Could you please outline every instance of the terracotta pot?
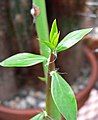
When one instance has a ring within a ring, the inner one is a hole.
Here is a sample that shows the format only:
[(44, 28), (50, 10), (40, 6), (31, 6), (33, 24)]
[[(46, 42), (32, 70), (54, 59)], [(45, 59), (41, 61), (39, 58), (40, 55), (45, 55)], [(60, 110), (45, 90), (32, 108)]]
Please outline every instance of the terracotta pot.
[(96, 58), (93, 53), (89, 48), (85, 47), (84, 51), (86, 55), (89, 62), (90, 62), (91, 66), (92, 70), (91, 68), (91, 73), (89, 78), (88, 81), (88, 85), (84, 88), (86, 89), (84, 89), (77, 94), (76, 95), (77, 100), (78, 104), (78, 109), (80, 109), (88, 98), (89, 96), (89, 94), (94, 86), (97, 80), (97, 74), (98, 70), (97, 72), (98, 68)]
[[(76, 96), (78, 104), (78, 108), (80, 108), (82, 105), (83, 107), (83, 105), (89, 96), (89, 94), (94, 85), (96, 81), (97, 75), (97, 63), (95, 57), (89, 49), (85, 47), (85, 48), (84, 50), (88, 60), (89, 60), (90, 63), (92, 67), (91, 75), (90, 75), (88, 84), (85, 89), (79, 92)], [(17, 110), (8, 108), (1, 105), (0, 108), (0, 120), (28, 120), (33, 116), (37, 114), (37, 113), (41, 111), (40, 109), (33, 109), (21, 110)]]
[(29, 120), (29, 119), (33, 117), (31, 116), (33, 116), (40, 112), (42, 110), (38, 109), (33, 109), (19, 110), (12, 109), (2, 106), (0, 106), (0, 120)]

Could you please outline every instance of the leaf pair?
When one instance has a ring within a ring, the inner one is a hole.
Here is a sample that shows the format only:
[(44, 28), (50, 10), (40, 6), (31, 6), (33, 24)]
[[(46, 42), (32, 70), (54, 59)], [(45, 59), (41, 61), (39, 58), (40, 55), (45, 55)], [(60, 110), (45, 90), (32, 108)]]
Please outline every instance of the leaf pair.
[[(59, 35), (57, 25), (56, 20), (54, 20), (50, 33), (50, 39), (49, 43), (48, 41), (45, 41), (45, 44), (53, 51), (55, 50), (56, 52), (60, 52), (65, 50), (71, 47), (78, 42), (87, 34), (92, 30), (92, 28), (77, 30), (70, 33), (61, 40), (62, 41), (58, 44)], [(29, 53), (21, 53), (17, 54), (7, 59), (0, 63), (1, 66), (10, 67), (25, 67), (34, 65), (42, 62), (46, 60), (47, 58), (41, 55), (37, 55)]]
[(55, 50), (58, 43), (60, 32), (58, 34), (58, 31), (56, 19), (53, 21), (53, 22), (50, 33), (50, 37), (49, 41), (45, 41), (44, 43), (53, 51)]
[(87, 34), (92, 30), (92, 28), (77, 30), (70, 33), (62, 39), (60, 43), (58, 43), (60, 33), (58, 33), (58, 30), (56, 20), (54, 20), (52, 26), (50, 33), (50, 41), (47, 42), (46, 40), (45, 44), (53, 51), (56, 50), (54, 51), (60, 52), (68, 49), (74, 45), (78, 42)]
[[(77, 107), (75, 98), (74, 94), (72, 90), (66, 81), (55, 71), (50, 75), (52, 76), (51, 91), (51, 92), (54, 102), (56, 105), (59, 111), (64, 117), (67, 120), (76, 120)], [(87, 29), (77, 30), (68, 34), (68, 35), (63, 38), (59, 44), (58, 43), (59, 35), (56, 23), (56, 20), (53, 21), (55, 22), (53, 22), (50, 34), (50, 41), (45, 43), (52, 51), (56, 50), (56, 52), (60, 52), (67, 49), (71, 47), (78, 42), (87, 34), (93, 29), (91, 28)], [(20, 53), (8, 58), (0, 63), (1, 66), (8, 67), (25, 67), (35, 65), (39, 63), (43, 62), (47, 60), (47, 58), (41, 55), (37, 55), (29, 53)], [(42, 120), (44, 114), (41, 113), (36, 117), (31, 120)], [(39, 119), (36, 118), (40, 117), (39, 118)]]
[(37, 55), (29, 53), (20, 53), (15, 55), (14, 55), (6, 59), (0, 63), (1, 66), (8, 67), (26, 67), (30, 66), (35, 65), (42, 62), (47, 60), (47, 58), (41, 55)]

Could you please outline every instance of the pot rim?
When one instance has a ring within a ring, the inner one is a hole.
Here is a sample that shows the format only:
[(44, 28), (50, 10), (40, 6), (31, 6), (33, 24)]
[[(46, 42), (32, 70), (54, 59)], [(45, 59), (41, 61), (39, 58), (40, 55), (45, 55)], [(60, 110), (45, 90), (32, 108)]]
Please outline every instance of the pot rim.
[[(91, 72), (91, 73), (88, 80), (89, 81), (86, 87), (78, 93), (76, 95), (77, 102), (80, 103), (78, 102), (84, 99), (86, 100), (84, 100), (85, 102), (88, 97), (89, 97), (89, 94), (93, 87), (94, 87), (95, 83), (97, 80), (97, 74), (98, 68), (96, 58), (94, 54), (93, 55), (93, 51), (88, 48), (89, 47), (84, 46), (84, 51), (87, 58), (91, 65), (91, 69), (92, 67)], [(84, 97), (85, 94), (87, 96), (86, 99)], [(80, 109), (82, 105), (80, 105), (79, 107)]]

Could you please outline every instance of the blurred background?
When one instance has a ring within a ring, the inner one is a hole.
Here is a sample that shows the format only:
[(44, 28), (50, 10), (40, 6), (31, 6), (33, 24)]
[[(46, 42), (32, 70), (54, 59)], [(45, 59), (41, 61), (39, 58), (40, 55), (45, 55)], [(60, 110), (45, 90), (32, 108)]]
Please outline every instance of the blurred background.
[[(95, 96), (91, 97), (90, 97), (92, 105), (94, 106), (95, 102), (91, 99), (95, 99), (98, 94), (97, 90), (98, 88), (97, 77), (97, 66), (98, 54), (97, 56), (98, 48), (98, 0), (46, 0), (47, 18), (48, 18), (49, 30), (54, 19), (58, 19), (57, 20), (58, 27), (61, 33), (60, 40), (68, 33), (74, 30), (76, 30), (82, 28), (93, 27), (93, 31), (87, 36), (86, 36), (82, 42), (80, 42), (75, 46), (63, 53), (59, 54), (58, 59), (56, 62), (56, 67), (60, 69), (58, 70), (62, 73), (66, 73), (61, 75), (72, 85), (72, 86), (76, 94), (80, 91), (81, 91), (87, 87), (90, 90), (89, 92), (88, 90), (86, 98), (88, 98), (90, 92), (92, 96), (94, 92)], [(0, 1), (0, 61), (1, 61), (10, 56), (20, 52), (28, 52), (39, 53), (39, 48), (36, 31), (32, 16), (30, 14), (30, 10), (32, 7), (32, 0), (2, 0), (4, 1)], [(29, 97), (26, 102), (28, 102), (29, 100), (29, 108), (33, 108), (32, 107), (34, 103), (33, 99), (33, 103), (30, 103), (30, 96), (27, 95), (33, 93), (36, 89), (40, 89), (42, 90), (35, 93), (41, 97), (41, 96), (45, 99), (43, 91), (45, 87), (43, 83), (39, 81), (38, 76), (43, 76), (43, 70), (41, 65), (40, 64), (33, 67), (23, 68), (4, 68), (0, 67), (0, 99), (1, 103), (5, 106), (9, 106), (14, 109), (16, 109), (17, 104), (15, 102), (19, 103), (21, 101), (20, 98), (21, 95), (22, 100), (27, 97)], [(89, 111), (85, 108), (89, 108), (88, 107), (88, 101), (80, 110), (79, 116), (78, 120), (98, 120), (98, 99), (95, 101), (97, 101), (94, 109), (90, 108)], [(89, 53), (85, 52), (84, 53), (85, 45), (90, 51), (92, 55), (93, 53), (95, 62), (92, 63), (87, 58)], [(91, 73), (96, 73), (94, 76), (94, 82), (95, 83), (91, 82)], [(88, 114), (88, 116), (84, 117), (86, 112), (90, 113), (93, 111), (95, 111), (93, 115)], [(36, 107), (44, 107), (44, 104), (41, 98), (42, 103), (38, 106)], [(22, 108), (26, 108), (26, 106), (24, 102), (22, 102)], [(92, 72), (93, 66), (94, 68), (93, 63), (94, 63), (95, 66), (94, 70), (96, 70), (96, 71)], [(88, 83), (92, 84), (90, 89), (88, 86)], [(85, 113), (81, 112), (85, 109)], [(21, 109), (20, 105), (18, 109)], [(90, 82), (89, 79), (89, 75), (90, 77)], [(82, 103), (79, 105), (82, 106)], [(83, 110), (84, 106), (86, 106)]]

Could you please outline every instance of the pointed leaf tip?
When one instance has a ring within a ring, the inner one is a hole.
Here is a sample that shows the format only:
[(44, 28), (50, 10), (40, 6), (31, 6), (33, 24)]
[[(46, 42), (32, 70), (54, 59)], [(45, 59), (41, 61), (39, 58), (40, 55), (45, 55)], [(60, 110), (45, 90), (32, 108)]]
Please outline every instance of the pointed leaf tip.
[(50, 33), (50, 43), (52, 39), (55, 33), (56, 35), (58, 32), (57, 24), (56, 19), (55, 19), (52, 24), (51, 30)]
[(37, 55), (29, 53), (19, 53), (17, 54), (12, 56), (6, 59), (0, 63), (1, 66), (6, 67), (25, 67), (35, 65), (44, 61), (48, 59), (47, 58), (41, 55)]
[(51, 74), (52, 78), (51, 89), (52, 99), (53, 97), (54, 102), (56, 105), (59, 111), (63, 116), (66, 120), (76, 120), (77, 118), (77, 105), (76, 101), (75, 96), (71, 88), (67, 82), (56, 72), (54, 72)]
[(36, 115), (32, 118), (29, 120), (44, 120), (45, 114), (44, 112), (47, 112), (45, 111), (43, 112), (42, 112)]
[(82, 40), (84, 36), (88, 34), (90, 32), (92, 32), (90, 31), (94, 28), (85, 28), (87, 29), (82, 29), (71, 32), (66, 36), (62, 39), (64, 40), (61, 40), (61, 41), (58, 45), (56, 49), (58, 53), (59, 52), (63, 51), (67, 49), (68, 49), (77, 43), (81, 40)]

